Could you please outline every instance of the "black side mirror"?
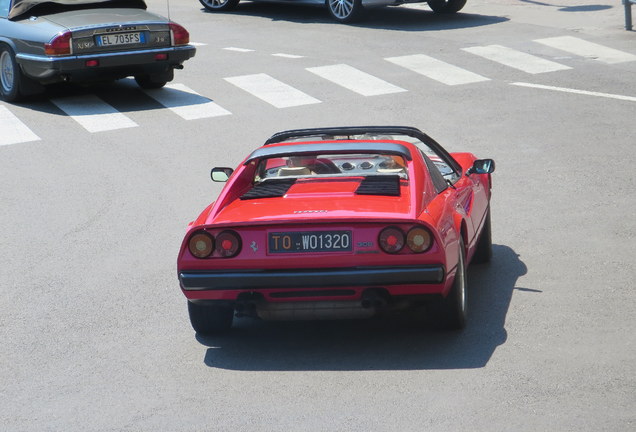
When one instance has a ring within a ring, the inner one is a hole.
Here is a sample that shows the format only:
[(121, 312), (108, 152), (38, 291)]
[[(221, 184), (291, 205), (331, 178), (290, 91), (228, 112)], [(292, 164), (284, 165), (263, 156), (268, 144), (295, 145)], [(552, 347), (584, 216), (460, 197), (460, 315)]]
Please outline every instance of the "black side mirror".
[(211, 179), (216, 182), (227, 182), (233, 172), (233, 168), (220, 167), (216, 167), (211, 170)]
[(491, 174), (495, 169), (495, 161), (492, 159), (479, 159), (474, 161), (473, 165), (467, 172), (467, 176), (474, 173), (479, 174)]

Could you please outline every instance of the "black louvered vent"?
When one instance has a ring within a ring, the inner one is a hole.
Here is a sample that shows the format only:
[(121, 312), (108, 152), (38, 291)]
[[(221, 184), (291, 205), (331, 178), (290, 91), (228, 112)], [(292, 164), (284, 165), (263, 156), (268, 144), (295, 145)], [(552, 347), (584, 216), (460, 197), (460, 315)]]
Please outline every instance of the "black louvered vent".
[(398, 196), (400, 195), (400, 177), (396, 175), (380, 175), (376, 176), (366, 176), (356, 191), (357, 194), (366, 195), (375, 195)]
[(262, 198), (281, 197), (285, 195), (286, 193), (296, 180), (295, 178), (291, 178), (287, 179), (277, 179), (269, 180), (256, 184), (253, 188), (239, 198), (243, 200)]

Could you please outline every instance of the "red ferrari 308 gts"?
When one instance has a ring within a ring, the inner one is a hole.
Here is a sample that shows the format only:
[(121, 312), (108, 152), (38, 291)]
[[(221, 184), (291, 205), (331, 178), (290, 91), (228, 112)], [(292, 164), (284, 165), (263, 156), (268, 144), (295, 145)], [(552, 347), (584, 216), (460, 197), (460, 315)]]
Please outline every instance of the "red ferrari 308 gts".
[(191, 323), (197, 333), (208, 334), (230, 329), (234, 316), (250, 316), (274, 320), (331, 319), (368, 317), (426, 303), (430, 311), (445, 328), (462, 329), (466, 321), (466, 266), (471, 262), (488, 262), (491, 256), (491, 222), (490, 215), (491, 175), (495, 166), (493, 159), (478, 159), (471, 153), (449, 153), (430, 137), (413, 127), (370, 126), (295, 130), (277, 133), (245, 159), (238, 168), (213, 168), (211, 174), (213, 180), (227, 182), (216, 201), (207, 207), (189, 226), (178, 256), (178, 276), (181, 288), (187, 299)]

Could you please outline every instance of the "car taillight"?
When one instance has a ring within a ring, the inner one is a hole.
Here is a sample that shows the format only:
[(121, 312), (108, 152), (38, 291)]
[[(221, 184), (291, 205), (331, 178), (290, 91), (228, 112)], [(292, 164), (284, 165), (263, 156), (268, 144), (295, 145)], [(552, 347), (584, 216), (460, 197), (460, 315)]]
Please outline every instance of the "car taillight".
[(408, 231), (406, 241), (407, 245), (412, 252), (416, 253), (420, 253), (424, 252), (430, 248), (432, 244), (432, 237), (429, 231), (422, 227), (413, 227)]
[(240, 238), (236, 232), (232, 231), (223, 231), (217, 235), (216, 240), (216, 252), (219, 256), (223, 257), (228, 258), (232, 257), (238, 254), (241, 248), (241, 243)]
[(400, 252), (404, 246), (405, 242), (405, 237), (403, 231), (396, 227), (387, 227), (380, 232), (379, 239), (379, 245), (383, 251), (392, 254)]
[(71, 54), (71, 41), (72, 35), (70, 31), (66, 31), (68, 32), (61, 33), (52, 38), (49, 42), (45, 44), (45, 54), (50, 55), (62, 55)]
[(188, 245), (191, 254), (197, 258), (206, 258), (210, 256), (214, 250), (215, 246), (215, 242), (213, 237), (205, 231), (198, 231), (191, 236)]
[(174, 46), (181, 45), (185, 45), (189, 43), (189, 32), (185, 28), (178, 24), (174, 23), (170, 23), (169, 26), (171, 31), (172, 37), (172, 43)]

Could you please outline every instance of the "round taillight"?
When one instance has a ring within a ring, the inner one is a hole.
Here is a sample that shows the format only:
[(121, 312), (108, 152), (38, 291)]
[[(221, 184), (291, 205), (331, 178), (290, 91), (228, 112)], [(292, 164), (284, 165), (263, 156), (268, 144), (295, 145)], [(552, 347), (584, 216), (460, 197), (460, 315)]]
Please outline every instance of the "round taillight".
[(52, 38), (49, 42), (45, 44), (45, 54), (50, 55), (62, 55), (71, 54), (71, 40), (72, 34), (69, 30), (68, 32), (61, 33)]
[(422, 227), (414, 227), (409, 230), (407, 234), (407, 238), (406, 242), (409, 249), (415, 253), (420, 253), (424, 252), (430, 248), (432, 244), (432, 237), (429, 231)]
[(239, 253), (241, 248), (241, 241), (239, 236), (236, 232), (232, 231), (224, 231), (217, 235), (216, 240), (216, 252), (219, 256), (227, 258), (233, 257)]
[(393, 227), (389, 227), (382, 230), (379, 236), (379, 244), (382, 250), (388, 253), (397, 253), (401, 251), (404, 246), (405, 242), (405, 237), (403, 232), (399, 228)]
[(206, 258), (210, 256), (214, 250), (215, 244), (214, 238), (211, 235), (204, 231), (198, 231), (191, 236), (188, 244), (189, 248), (191, 254), (197, 258)]
[(174, 23), (170, 23), (169, 25), (172, 35), (172, 41), (174, 46), (181, 45), (187, 45), (189, 42), (189, 32), (185, 28), (178, 24)]

